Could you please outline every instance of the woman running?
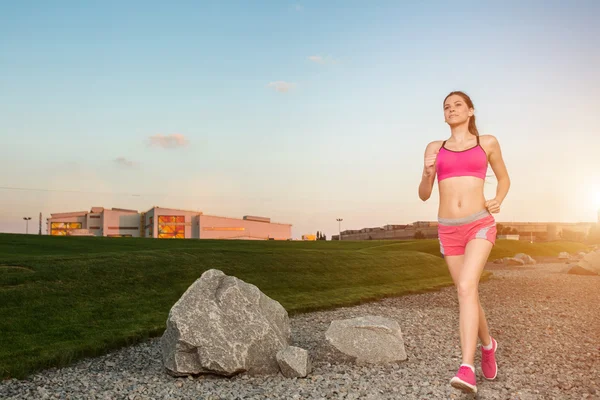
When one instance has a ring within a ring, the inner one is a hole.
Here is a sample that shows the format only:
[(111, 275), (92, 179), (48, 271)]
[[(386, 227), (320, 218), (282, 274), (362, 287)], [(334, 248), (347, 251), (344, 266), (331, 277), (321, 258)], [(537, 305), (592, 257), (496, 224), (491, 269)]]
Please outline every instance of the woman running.
[[(435, 141), (428, 144), (425, 151), (423, 172), (418, 195), (424, 201), (430, 198), (435, 178), (437, 173), (440, 200), (438, 215), (438, 231), (440, 250), (446, 261), (450, 274), (457, 289), (459, 304), (459, 320), (462, 361), (457, 373), (450, 381), (452, 386), (466, 392), (477, 393), (475, 374), (474, 360), (478, 336), (482, 344), (481, 367), (484, 378), (494, 380), (498, 372), (495, 357), (497, 342), (490, 335), (484, 311), (481, 306), (478, 294), (478, 285), (480, 277), (496, 238), (496, 225), (493, 213), (498, 213), (511, 184), (497, 139), (491, 135), (479, 135), (475, 121), (474, 106), (470, 98), (464, 92), (454, 91), (446, 97), (443, 104), (445, 121), (451, 128), (451, 137), (443, 141)], [(484, 194), (484, 183), (489, 162), (498, 180), (495, 198), (486, 201)]]

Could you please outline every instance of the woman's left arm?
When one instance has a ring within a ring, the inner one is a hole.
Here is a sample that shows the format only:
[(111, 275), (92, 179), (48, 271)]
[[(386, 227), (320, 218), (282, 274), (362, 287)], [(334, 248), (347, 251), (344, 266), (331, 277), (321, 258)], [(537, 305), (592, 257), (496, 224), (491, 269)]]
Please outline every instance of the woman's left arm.
[(492, 135), (486, 135), (487, 137), (486, 144), (489, 163), (498, 181), (495, 198), (486, 202), (486, 207), (488, 207), (491, 212), (499, 212), (500, 206), (508, 193), (510, 186), (510, 178), (503, 159), (500, 145), (497, 139)]

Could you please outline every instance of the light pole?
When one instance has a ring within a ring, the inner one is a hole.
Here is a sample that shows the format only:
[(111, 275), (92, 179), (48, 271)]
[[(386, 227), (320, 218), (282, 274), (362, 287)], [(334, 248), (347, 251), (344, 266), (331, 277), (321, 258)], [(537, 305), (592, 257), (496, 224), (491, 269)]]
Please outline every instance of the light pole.
[(342, 220), (344, 219), (340, 218), (335, 219), (338, 221), (339, 237), (340, 242), (342, 240), (341, 233), (341, 221), (344, 221)]
[(23, 218), (26, 222), (26, 234), (28, 234), (28, 223), (30, 219), (31, 221), (31, 217), (23, 217)]

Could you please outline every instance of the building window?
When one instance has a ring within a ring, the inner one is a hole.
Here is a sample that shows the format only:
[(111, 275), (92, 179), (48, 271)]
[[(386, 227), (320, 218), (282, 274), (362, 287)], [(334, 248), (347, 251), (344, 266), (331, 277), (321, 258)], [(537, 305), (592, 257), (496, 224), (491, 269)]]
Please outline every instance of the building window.
[(245, 228), (243, 227), (214, 227), (210, 226), (212, 227), (203, 227), (202, 230), (207, 231), (245, 231)]
[(185, 238), (185, 216), (174, 216), (162, 215), (158, 217), (158, 238)]
[(51, 235), (58, 236), (66, 236), (71, 230), (76, 229), (82, 229), (82, 222), (51, 222)]

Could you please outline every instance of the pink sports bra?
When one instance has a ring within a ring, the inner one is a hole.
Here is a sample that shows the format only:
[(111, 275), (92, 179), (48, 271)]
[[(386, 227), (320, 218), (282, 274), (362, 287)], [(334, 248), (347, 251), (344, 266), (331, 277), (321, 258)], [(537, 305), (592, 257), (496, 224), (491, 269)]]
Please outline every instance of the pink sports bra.
[(444, 141), (438, 153), (436, 160), (436, 169), (438, 177), (438, 182), (450, 177), (467, 176), (472, 176), (484, 179), (486, 175), (488, 162), (487, 158), (487, 154), (484, 149), (480, 146), (479, 139), (477, 135), (477, 145), (471, 148), (461, 151), (455, 151), (445, 148), (446, 141)]

